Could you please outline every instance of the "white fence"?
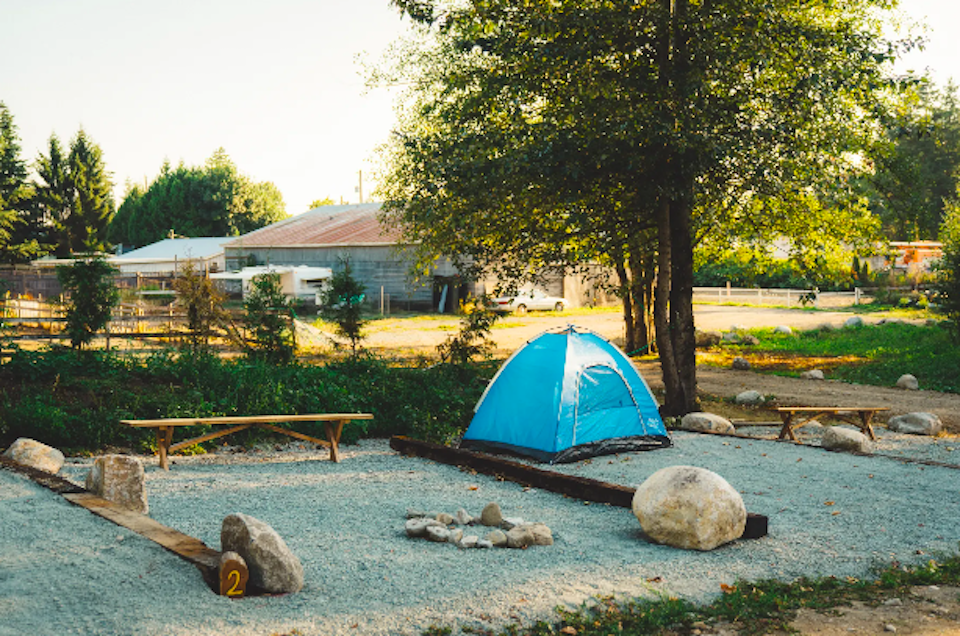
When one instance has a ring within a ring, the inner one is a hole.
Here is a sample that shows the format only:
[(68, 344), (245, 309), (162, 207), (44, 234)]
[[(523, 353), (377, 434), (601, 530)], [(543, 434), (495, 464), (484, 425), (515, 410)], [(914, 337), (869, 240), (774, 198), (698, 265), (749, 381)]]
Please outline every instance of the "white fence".
[(821, 292), (809, 289), (759, 288), (740, 288), (728, 286), (724, 287), (694, 287), (694, 302), (708, 303), (766, 305), (793, 307), (811, 306), (820, 308), (825, 307), (837, 307), (855, 305), (864, 302), (870, 298), (862, 289), (856, 288), (849, 292)]

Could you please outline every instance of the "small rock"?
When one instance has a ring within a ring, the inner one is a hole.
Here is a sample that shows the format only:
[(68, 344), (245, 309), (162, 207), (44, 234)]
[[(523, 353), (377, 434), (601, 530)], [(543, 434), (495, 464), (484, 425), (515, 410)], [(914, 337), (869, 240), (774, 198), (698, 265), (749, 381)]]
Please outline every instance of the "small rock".
[(445, 525), (451, 525), (454, 521), (454, 517), (447, 513), (440, 513), (436, 515), (435, 519), (441, 523)]
[(749, 362), (745, 358), (737, 356), (739, 357), (735, 357), (731, 365), (734, 370), (744, 370), (742, 371), (750, 370), (751, 366)]
[(735, 432), (735, 427), (730, 421), (723, 417), (715, 414), (703, 412), (696, 412), (686, 414), (681, 418), (679, 427), (683, 430), (705, 432), (713, 432), (727, 434), (731, 434)]
[(824, 380), (825, 378), (823, 371), (818, 369), (814, 369), (812, 370), (805, 371), (800, 374), (801, 379), (818, 380)]
[(482, 525), (490, 527), (499, 527), (503, 519), (501, 510), (499, 505), (494, 502), (489, 502), (483, 509), (481, 513), (480, 520)]
[(779, 334), (792, 335), (793, 331), (791, 327), (784, 325), (779, 325), (774, 329), (774, 333)]
[(736, 343), (740, 342), (740, 336), (735, 332), (727, 332), (722, 335), (723, 342)]
[(896, 383), (896, 387), (907, 390), (918, 390), (919, 386), (918, 381), (916, 377), (910, 374), (903, 374)]
[(833, 450), (860, 452), (863, 453), (870, 453), (873, 449), (873, 445), (868, 437), (861, 432), (837, 426), (825, 427), (821, 443), (822, 447)]
[(459, 544), (464, 535), (463, 529), (456, 528), (448, 531), (447, 541), (455, 544)]
[(542, 523), (525, 524), (523, 528), (529, 531), (533, 537), (533, 544), (541, 546), (549, 546), (554, 544), (552, 533), (549, 527)]
[(422, 518), (427, 516), (426, 513), (420, 510), (412, 508), (407, 508), (406, 513), (406, 519)]
[(459, 525), (470, 525), (474, 523), (474, 519), (464, 508), (459, 508), (454, 516), (454, 522)]
[(844, 323), (844, 327), (850, 328), (863, 327), (864, 323), (863, 319), (859, 316), (854, 316), (847, 319)]
[(900, 598), (895, 597), (893, 598), (887, 599), (883, 601), (883, 605), (888, 606), (902, 606), (903, 602)]
[(437, 527), (446, 528), (443, 524), (434, 519), (420, 518), (408, 519), (405, 525), (405, 530), (408, 536), (414, 538), (424, 537), (427, 532), (427, 528), (432, 527)]
[(491, 541), (484, 539), (479, 539), (476, 544), (477, 549), (490, 549), (494, 547), (494, 545)]
[(749, 390), (740, 393), (736, 396), (735, 401), (737, 404), (744, 405), (756, 405), (763, 404), (765, 400), (763, 396), (760, 392), (753, 390)]
[(895, 626), (891, 624), (885, 624), (884, 629), (885, 632), (895, 633), (897, 630), (896, 626)]
[(484, 538), (485, 540), (490, 542), (492, 546), (499, 547), (507, 546), (507, 536), (501, 529), (494, 529), (487, 534)]
[(943, 427), (942, 422), (936, 414), (923, 412), (917, 412), (892, 417), (888, 420), (887, 425), (888, 429), (896, 432), (908, 434), (919, 435), (936, 436), (942, 431)]
[(457, 546), (463, 549), (467, 549), (476, 548), (480, 538), (475, 535), (469, 535), (462, 538)]
[(817, 327), (821, 331), (829, 332), (834, 331), (838, 328), (831, 323), (823, 323)]
[(755, 346), (759, 344), (760, 340), (755, 336), (751, 334), (745, 334), (741, 339), (741, 343), (745, 345)]
[(449, 537), (450, 532), (446, 527), (440, 526), (428, 526), (426, 529), (426, 538), (431, 541), (440, 543), (447, 542)]
[(7, 458), (24, 465), (55, 474), (59, 472), (64, 462), (64, 455), (59, 450), (28, 438), (17, 438), (2, 455)]
[(513, 528), (506, 533), (507, 541), (507, 547), (518, 549), (534, 545), (535, 541), (534, 534), (526, 527), (522, 526), (518, 526)]
[(501, 524), (501, 528), (507, 532), (515, 527), (520, 526), (524, 524), (524, 520), (519, 517), (511, 517), (509, 518), (503, 518)]

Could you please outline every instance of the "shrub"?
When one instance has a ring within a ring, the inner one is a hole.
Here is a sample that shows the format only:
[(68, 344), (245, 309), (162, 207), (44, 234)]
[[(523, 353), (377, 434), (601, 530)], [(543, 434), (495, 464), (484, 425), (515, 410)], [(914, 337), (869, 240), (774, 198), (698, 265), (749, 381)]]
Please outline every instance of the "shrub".
[(189, 345), (196, 351), (207, 348), (214, 328), (223, 326), (229, 322), (229, 317), (224, 307), (226, 296), (211, 280), (197, 269), (194, 261), (189, 260), (181, 268), (178, 276), (172, 284), (178, 295), (178, 302), (185, 307), (187, 314), (187, 321), (190, 332)]
[(438, 352), (443, 362), (450, 362), (454, 364), (464, 364), (472, 362), (475, 358), (480, 357), (488, 358), (494, 349), (493, 344), (489, 339), (491, 330), (499, 315), (490, 308), (490, 300), (487, 295), (475, 297), (461, 303), (460, 311), (461, 315), (459, 333), (450, 337), (438, 347)]
[(322, 294), (321, 303), (321, 313), (323, 317), (336, 323), (336, 332), (350, 341), (352, 355), (356, 357), (358, 350), (359, 344), (363, 337), (362, 330), (365, 323), (363, 319), (363, 304), (365, 296), (365, 288), (360, 282), (353, 278), (349, 261), (342, 261), (342, 267), (332, 278), (329, 285)]
[(295, 346), (293, 323), (293, 302), (283, 293), (279, 274), (269, 273), (256, 275), (251, 281), (251, 290), (244, 302), (246, 312), (245, 325), (252, 336), (250, 352), (251, 357), (277, 364), (289, 363), (294, 358)]
[(95, 256), (90, 258), (76, 261), (71, 265), (57, 266), (57, 276), (64, 290), (69, 296), (66, 307), (67, 332), (70, 336), (72, 346), (76, 349), (81, 349), (92, 340), (96, 332), (104, 328), (110, 320), (112, 308), (119, 303), (120, 294), (111, 277), (117, 270), (100, 256)]
[[(956, 198), (945, 202), (945, 213), (943, 222), (940, 228), (939, 237), (943, 245), (943, 256), (937, 267), (937, 280), (938, 304), (953, 325), (956, 337), (960, 338), (960, 198)], [(960, 184), (958, 185), (958, 197), (960, 197)]]

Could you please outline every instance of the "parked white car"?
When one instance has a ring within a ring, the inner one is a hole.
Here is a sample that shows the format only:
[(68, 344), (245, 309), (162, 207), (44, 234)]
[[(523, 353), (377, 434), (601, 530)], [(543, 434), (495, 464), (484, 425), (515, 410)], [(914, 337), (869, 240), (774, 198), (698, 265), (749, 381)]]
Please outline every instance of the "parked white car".
[(563, 311), (568, 303), (562, 298), (547, 295), (543, 290), (522, 290), (516, 296), (506, 296), (495, 298), (493, 308), (497, 312), (509, 313), (514, 312), (523, 316), (528, 310)]

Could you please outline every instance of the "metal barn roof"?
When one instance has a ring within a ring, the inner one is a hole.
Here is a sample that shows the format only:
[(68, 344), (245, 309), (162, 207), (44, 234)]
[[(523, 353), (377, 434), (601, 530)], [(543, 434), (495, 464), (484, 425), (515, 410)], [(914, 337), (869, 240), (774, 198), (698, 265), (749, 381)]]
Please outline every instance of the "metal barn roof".
[(205, 259), (223, 252), (223, 246), (237, 237), (202, 237), (200, 238), (183, 238), (165, 239), (138, 249), (127, 252), (111, 260), (118, 261), (140, 261), (147, 259), (174, 260)]
[(381, 226), (377, 217), (381, 207), (381, 203), (366, 203), (364, 204), (323, 206), (281, 221), (239, 237), (226, 246), (232, 248), (278, 247), (307, 247), (345, 245), (390, 245), (399, 241), (399, 232)]

